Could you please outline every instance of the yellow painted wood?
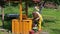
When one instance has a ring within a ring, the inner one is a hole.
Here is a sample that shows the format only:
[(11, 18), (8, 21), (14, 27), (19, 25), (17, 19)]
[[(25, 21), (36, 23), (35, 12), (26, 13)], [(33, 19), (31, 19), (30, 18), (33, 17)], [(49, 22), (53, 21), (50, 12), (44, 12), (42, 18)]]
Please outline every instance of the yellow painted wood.
[(15, 20), (12, 20), (12, 33), (15, 34), (19, 34), (20, 33), (19, 30), (19, 23), (17, 19), (13, 19)]
[(20, 18), (19, 16), (21, 22), (22, 20), (22, 0), (20, 0)]
[(18, 20), (15, 20), (15, 30), (16, 34), (17, 34), (21, 33), (19, 31), (19, 24)]
[(15, 32), (14, 30), (15, 30), (14, 26), (15, 28), (14, 20), (12, 20), (12, 34), (16, 33)]
[(19, 26), (20, 34), (24, 33), (23, 32), (22, 29), (23, 31), (23, 22), (21, 21), (19, 21)]
[(13, 20), (12, 21), (12, 34), (29, 34), (29, 31), (33, 30), (32, 29), (32, 20), (24, 20), (20, 22), (20, 21), (15, 19)]
[(23, 33), (24, 34), (29, 34), (29, 31), (33, 30), (32, 29), (32, 20), (23, 20), (22, 23), (23, 27), (22, 25), (23, 29), (22, 27), (23, 31), (22, 29)]

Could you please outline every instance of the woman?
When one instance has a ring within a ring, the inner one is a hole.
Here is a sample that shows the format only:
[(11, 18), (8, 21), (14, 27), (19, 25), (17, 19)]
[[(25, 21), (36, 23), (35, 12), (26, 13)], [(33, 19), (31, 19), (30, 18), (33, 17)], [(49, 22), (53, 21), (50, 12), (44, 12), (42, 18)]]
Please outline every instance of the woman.
[(40, 12), (34, 12), (32, 13), (33, 17), (33, 30), (38, 28), (38, 31), (41, 31), (41, 24), (43, 20), (41, 14), (38, 13)]

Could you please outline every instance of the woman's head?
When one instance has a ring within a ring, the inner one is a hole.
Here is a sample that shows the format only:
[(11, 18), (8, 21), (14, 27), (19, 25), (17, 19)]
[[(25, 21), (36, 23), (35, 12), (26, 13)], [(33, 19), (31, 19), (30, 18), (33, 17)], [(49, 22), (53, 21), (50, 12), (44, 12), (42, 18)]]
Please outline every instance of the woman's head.
[(34, 18), (40, 17), (39, 16), (39, 12), (33, 12), (32, 14)]

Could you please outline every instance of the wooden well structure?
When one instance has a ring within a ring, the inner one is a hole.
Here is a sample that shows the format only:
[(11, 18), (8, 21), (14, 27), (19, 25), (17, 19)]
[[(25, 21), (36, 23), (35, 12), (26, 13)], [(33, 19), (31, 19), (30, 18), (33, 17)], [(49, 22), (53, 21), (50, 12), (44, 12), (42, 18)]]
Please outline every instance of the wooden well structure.
[(32, 19), (30, 18), (28, 18), (28, 2), (27, 4), (28, 0), (24, 0), (27, 2), (25, 2), (26, 6), (25, 5), (26, 9), (26, 14), (24, 16), (22, 13), (22, 0), (20, 0), (20, 14), (18, 15), (20, 15), (18, 19), (13, 19), (12, 22), (12, 34), (29, 34), (29, 31), (33, 30), (32, 29)]
[(12, 22), (12, 34), (29, 34), (29, 31), (33, 30), (32, 29), (32, 19), (28, 18), (27, 17), (28, 14), (27, 13), (28, 8), (27, 7), (27, 0), (26, 3), (26, 14), (24, 16), (22, 13), (22, 0), (20, 0), (20, 14), (19, 19), (13, 19)]

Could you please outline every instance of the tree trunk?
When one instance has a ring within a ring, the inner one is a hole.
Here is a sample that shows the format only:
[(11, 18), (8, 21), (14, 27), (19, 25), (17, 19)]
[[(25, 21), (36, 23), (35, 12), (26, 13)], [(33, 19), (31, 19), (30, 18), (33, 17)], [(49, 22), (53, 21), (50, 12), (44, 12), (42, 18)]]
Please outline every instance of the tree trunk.
[(1, 7), (2, 17), (2, 26), (4, 29), (4, 9), (5, 8)]

